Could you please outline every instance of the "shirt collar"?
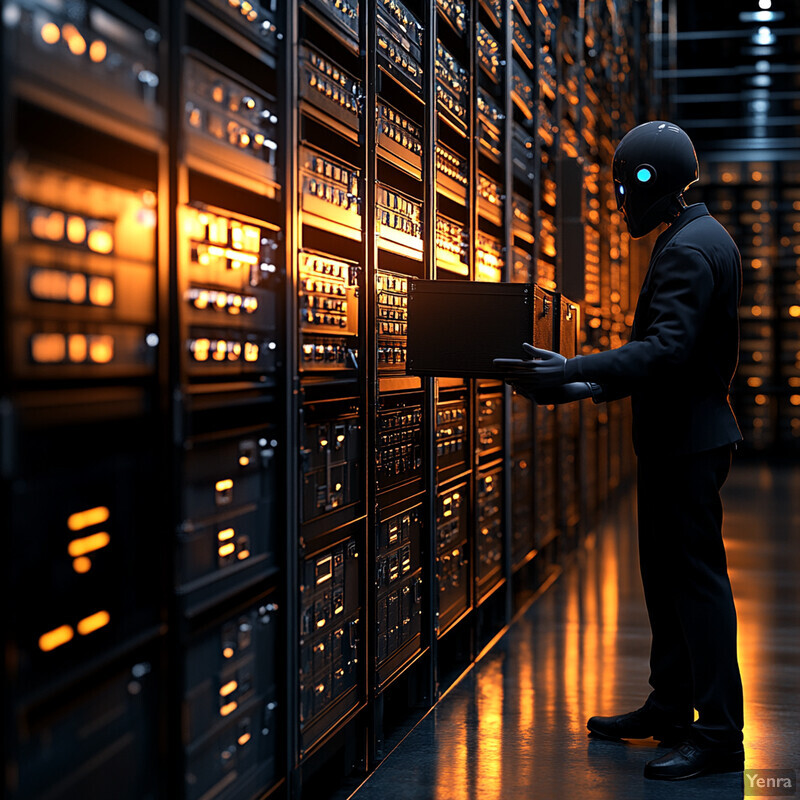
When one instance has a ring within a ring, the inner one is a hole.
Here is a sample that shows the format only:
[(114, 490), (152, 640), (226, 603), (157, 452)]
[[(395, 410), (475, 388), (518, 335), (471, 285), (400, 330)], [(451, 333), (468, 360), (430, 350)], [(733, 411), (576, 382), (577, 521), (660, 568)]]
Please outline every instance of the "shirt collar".
[(691, 205), (683, 209), (677, 218), (672, 222), (668, 228), (659, 235), (653, 249), (653, 256), (659, 254), (676, 233), (684, 227), (690, 222), (709, 213), (705, 203), (700, 202)]

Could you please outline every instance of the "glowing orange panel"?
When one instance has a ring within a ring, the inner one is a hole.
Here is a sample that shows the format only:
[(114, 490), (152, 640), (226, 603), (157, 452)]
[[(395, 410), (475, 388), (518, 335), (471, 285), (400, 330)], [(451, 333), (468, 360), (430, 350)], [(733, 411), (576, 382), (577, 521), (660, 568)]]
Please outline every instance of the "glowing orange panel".
[(108, 254), (113, 251), (114, 243), (112, 234), (107, 230), (97, 228), (89, 232), (87, 242), (87, 246), (94, 252), (102, 254)]
[(43, 24), (40, 33), (43, 40), (46, 44), (54, 44), (58, 42), (61, 37), (61, 32), (58, 26), (51, 22)]
[(69, 530), (76, 531), (105, 522), (109, 519), (110, 513), (108, 508), (100, 506), (74, 513), (68, 517), (67, 524)]
[(67, 287), (67, 296), (70, 303), (77, 304), (81, 304), (85, 302), (87, 293), (87, 284), (86, 277), (81, 273), (71, 274), (68, 280)]
[(108, 625), (110, 621), (110, 616), (107, 611), (101, 610), (85, 618), (78, 622), (77, 627), (78, 633), (82, 635), (87, 635)]
[(110, 535), (106, 532), (100, 532), (81, 538), (72, 540), (68, 545), (68, 552), (71, 557), (76, 558), (106, 547), (110, 541)]
[(101, 40), (96, 40), (89, 46), (89, 55), (91, 60), (96, 63), (102, 62), (106, 58), (107, 52), (107, 45)]
[(87, 231), (85, 221), (82, 217), (73, 215), (68, 218), (66, 225), (66, 232), (67, 238), (71, 243), (80, 244), (85, 240)]
[(53, 333), (34, 334), (31, 338), (31, 356), (33, 360), (38, 363), (58, 363), (63, 361), (66, 356), (66, 339), (63, 334)]
[(227, 716), (239, 707), (237, 701), (232, 701), (224, 705), (220, 709), (220, 716)]
[(81, 334), (73, 334), (68, 337), (68, 352), (69, 360), (74, 363), (81, 363), (86, 360), (88, 352), (88, 344), (86, 336)]
[(81, 55), (85, 53), (87, 48), (86, 41), (74, 25), (66, 24), (63, 29), (64, 38), (71, 52), (75, 55)]
[(92, 305), (104, 307), (112, 305), (114, 298), (114, 283), (111, 278), (103, 277), (92, 277), (89, 282), (89, 299)]
[(39, 646), (42, 651), (48, 652), (72, 640), (74, 635), (73, 630), (70, 625), (63, 625), (40, 636), (39, 641)]
[(91, 569), (92, 565), (91, 561), (88, 557), (83, 556), (76, 558), (73, 562), (73, 568), (76, 573), (83, 574), (87, 573)]
[(112, 336), (107, 335), (93, 337), (90, 343), (89, 350), (89, 358), (93, 363), (104, 364), (109, 362), (113, 359), (114, 353), (114, 340)]

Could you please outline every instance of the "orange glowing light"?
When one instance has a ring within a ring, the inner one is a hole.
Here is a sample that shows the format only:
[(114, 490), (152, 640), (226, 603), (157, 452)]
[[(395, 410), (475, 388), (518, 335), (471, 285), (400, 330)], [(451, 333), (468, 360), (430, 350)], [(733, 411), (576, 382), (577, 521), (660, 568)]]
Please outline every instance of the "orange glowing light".
[(100, 506), (92, 508), (71, 514), (68, 518), (67, 523), (69, 530), (76, 531), (84, 529), (91, 526), (104, 523), (109, 519), (110, 515), (109, 508)]
[(763, 309), (759, 306), (755, 305), (751, 308), (752, 315), (757, 317), (761, 316), (762, 310)]
[(217, 492), (223, 492), (231, 490), (233, 486), (233, 482), (232, 479), (224, 479), (216, 482), (215, 487)]
[(85, 221), (82, 217), (73, 215), (67, 219), (66, 228), (66, 234), (67, 238), (71, 243), (78, 244), (82, 243), (86, 237), (86, 225)]
[(225, 647), (223, 650), (223, 654), (224, 658), (228, 659), (232, 657), (234, 655), (234, 651), (232, 647)]
[(765, 404), (767, 403), (767, 399), (766, 395), (762, 394), (759, 394), (755, 396), (755, 403), (760, 406)]
[(67, 298), (71, 303), (78, 304), (85, 302), (87, 289), (87, 284), (86, 277), (80, 273), (76, 273), (69, 276), (67, 284)]
[(257, 361), (259, 356), (259, 348), (257, 344), (250, 342), (245, 342), (244, 349), (244, 357), (246, 361), (251, 362)]
[(74, 633), (70, 625), (63, 625), (40, 636), (38, 642), (40, 649), (44, 652), (48, 652), (72, 640)]
[(240, 551), (237, 555), (237, 559), (240, 560), (245, 560), (250, 557), (250, 551), (245, 549), (245, 550)]
[(724, 172), (721, 177), (722, 177), (723, 182), (728, 183), (732, 182), (734, 179), (734, 175), (730, 172)]
[(238, 706), (237, 701), (232, 701), (224, 705), (220, 709), (220, 716), (227, 716), (235, 710)]
[(761, 172), (757, 170), (756, 170), (752, 172), (752, 179), (757, 182), (761, 180), (763, 176)]
[(790, 396), (790, 403), (794, 406), (799, 406), (800, 404), (800, 394), (794, 394)]
[(761, 268), (763, 262), (759, 259), (754, 259), (751, 261), (751, 265), (753, 269), (757, 269)]
[(70, 24), (65, 24), (63, 30), (63, 35), (69, 49), (74, 55), (83, 55), (87, 48), (86, 41), (74, 25)]
[(207, 308), (209, 304), (209, 292), (206, 290), (201, 290), (197, 295), (194, 300), (194, 304), (197, 309), (203, 310)]
[(103, 307), (107, 307), (113, 304), (114, 298), (114, 283), (111, 278), (103, 277), (92, 277), (89, 282), (89, 300), (92, 305)]
[(80, 635), (87, 635), (100, 629), (109, 624), (110, 620), (110, 616), (107, 611), (101, 610), (79, 621), (76, 627)]
[(114, 340), (112, 336), (108, 335), (97, 336), (92, 338), (89, 345), (89, 359), (94, 363), (103, 364), (108, 363), (113, 359), (114, 351)]
[(58, 363), (64, 361), (66, 354), (66, 338), (61, 334), (55, 334), (40, 333), (32, 336), (30, 341), (31, 347), (31, 356), (34, 361), (38, 363)]
[(102, 62), (105, 58), (107, 54), (107, 45), (101, 40), (96, 40), (90, 45), (89, 54), (91, 60), (96, 63)]
[(81, 538), (72, 540), (68, 545), (68, 552), (71, 557), (76, 558), (106, 547), (110, 541), (110, 535), (106, 532), (100, 532)]
[(101, 229), (94, 229), (88, 233), (87, 245), (91, 251), (103, 254), (108, 254), (112, 252), (114, 245), (113, 237), (109, 231)]
[(755, 353), (754, 351), (752, 358), (754, 362), (761, 362), (763, 359), (763, 355), (761, 352), (757, 351)]
[(788, 382), (791, 387), (800, 387), (800, 377), (793, 377), (789, 378)]
[(244, 746), (250, 741), (251, 737), (251, 733), (243, 733), (238, 737), (237, 741), (240, 746)]
[(51, 45), (57, 43), (61, 36), (61, 32), (58, 26), (52, 22), (48, 22), (43, 25), (40, 32), (41, 37), (44, 42)]
[(755, 201), (752, 201), (751, 205), (754, 210), (760, 210), (762, 206), (761, 202), (757, 200), (753, 200)]
[(235, 545), (232, 541), (222, 545), (218, 549), (218, 553), (220, 557), (226, 557), (234, 553), (235, 549)]
[(249, 465), (250, 461), (249, 457), (243, 455), (239, 457), (238, 462), (240, 466), (244, 467)]
[(789, 309), (790, 316), (795, 318), (800, 317), (800, 305), (792, 305)]
[(44, 238), (53, 241), (59, 241), (64, 238), (65, 218), (63, 213), (56, 211), (52, 211), (45, 217), (41, 218), (39, 217), (35, 218), (32, 224), (32, 233), (39, 238)]
[(751, 377), (746, 380), (749, 387), (756, 388), (762, 386), (763, 380), (759, 377)]
[(73, 568), (76, 573), (83, 574), (87, 573), (91, 569), (92, 563), (88, 557), (83, 556), (78, 558), (74, 559), (73, 564)]
[(39, 269), (31, 272), (29, 282), (30, 293), (36, 298), (50, 300), (65, 300), (67, 295), (68, 273), (59, 270), (45, 269)]
[(68, 352), (69, 360), (75, 363), (81, 363), (86, 360), (88, 352), (88, 344), (86, 336), (81, 334), (76, 334), (68, 336)]
[(218, 540), (222, 542), (229, 540), (233, 538), (235, 534), (234, 528), (228, 528), (218, 532)]
[(237, 681), (231, 680), (222, 686), (219, 690), (220, 696), (225, 697), (229, 695), (237, 689), (238, 685)]

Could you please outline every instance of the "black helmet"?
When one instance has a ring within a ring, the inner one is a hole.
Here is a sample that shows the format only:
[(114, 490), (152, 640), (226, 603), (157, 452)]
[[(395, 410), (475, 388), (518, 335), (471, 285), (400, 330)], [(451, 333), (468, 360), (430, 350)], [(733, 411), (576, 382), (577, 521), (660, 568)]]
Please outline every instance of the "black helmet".
[(661, 223), (671, 221), (681, 209), (680, 197), (687, 187), (699, 179), (699, 168), (694, 146), (686, 133), (679, 126), (663, 121), (652, 121), (637, 126), (625, 135), (616, 149), (613, 164), (613, 175), (618, 209), (623, 213), (632, 238), (641, 238)]

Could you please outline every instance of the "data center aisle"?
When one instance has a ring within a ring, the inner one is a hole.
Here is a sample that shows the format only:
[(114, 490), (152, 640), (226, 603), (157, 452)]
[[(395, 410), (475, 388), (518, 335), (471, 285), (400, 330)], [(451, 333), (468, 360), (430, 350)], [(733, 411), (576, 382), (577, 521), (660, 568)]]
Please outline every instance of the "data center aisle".
[[(742, 798), (744, 778), (739, 774), (706, 777), (678, 784), (646, 781), (641, 774), (645, 762), (660, 753), (653, 741), (627, 744), (589, 740), (584, 721), (591, 715), (616, 713), (636, 708), (647, 694), (648, 627), (638, 574), (633, 498), (628, 498), (618, 521), (605, 527), (553, 588), (535, 603), (468, 675), (457, 684), (354, 794), (355, 800), (412, 800), (416, 798), (491, 800), (513, 798), (606, 798), (613, 800), (632, 798)], [(800, 565), (800, 470), (737, 463), (725, 488), (727, 546), (740, 623), (740, 661), (745, 690), (747, 769), (800, 768), (800, 651), (798, 647), (800, 588), (795, 578)]]

